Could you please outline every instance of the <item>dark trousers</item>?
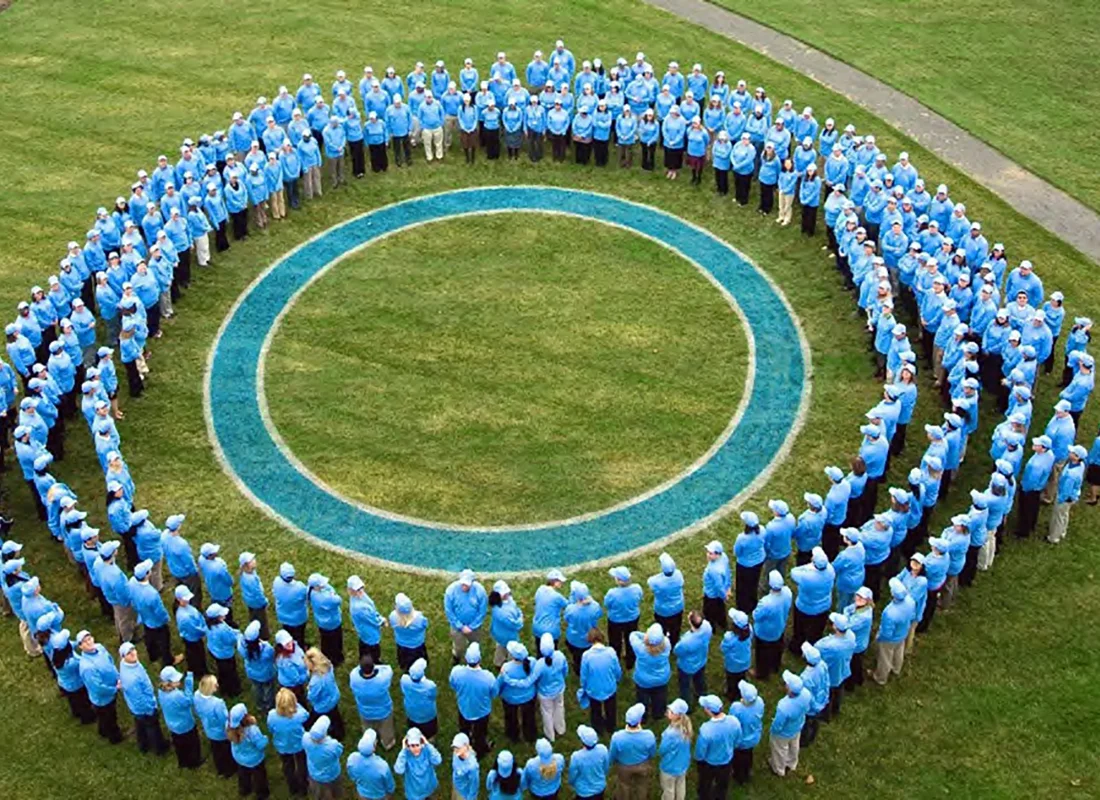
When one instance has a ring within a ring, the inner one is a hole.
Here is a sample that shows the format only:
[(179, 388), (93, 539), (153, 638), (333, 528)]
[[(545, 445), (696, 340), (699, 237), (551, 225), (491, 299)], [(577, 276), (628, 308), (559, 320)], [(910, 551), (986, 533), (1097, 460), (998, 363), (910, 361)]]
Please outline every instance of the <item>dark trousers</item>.
[(411, 164), (411, 148), (408, 135), (404, 136), (393, 136), (391, 139), (395, 162), (398, 167)]
[(802, 206), (801, 217), (801, 229), (803, 234), (810, 237), (814, 236), (816, 231), (817, 212), (818, 212), (817, 206)]
[(521, 735), (526, 742), (534, 743), (538, 737), (536, 722), (536, 702), (534, 698), (522, 704), (503, 703), (506, 738), (513, 742), (519, 742)]
[(268, 613), (267, 606), (256, 609), (249, 607), (248, 612), (249, 621), (258, 621), (260, 624), (260, 638), (266, 641), (271, 640), (268, 621)]
[(96, 720), (97, 716), (93, 708), (90, 703), (86, 689), (83, 687), (73, 692), (63, 691), (69, 706), (71, 715), (75, 718), (79, 720), (82, 725), (90, 724)]
[(241, 211), (231, 212), (232, 227), (235, 240), (241, 240), (247, 237), (248, 233), (248, 218), (247, 209), (242, 209)]
[(286, 194), (287, 202), (290, 208), (294, 209), (298, 209), (300, 205), (298, 186), (299, 178), (293, 179), (284, 179), (284, 187)]
[(725, 672), (726, 680), (726, 698), (732, 702), (740, 697), (739, 682), (745, 679), (747, 671), (731, 672)]
[(592, 144), (594, 154), (594, 158), (596, 166), (606, 166), (608, 161), (609, 149), (609, 142), (606, 140), (594, 140)]
[(617, 695), (613, 694), (605, 700), (598, 700), (590, 697), (590, 725), (599, 734), (612, 734), (617, 726)]
[(530, 160), (537, 163), (543, 156), (543, 134), (531, 132), (528, 135), (528, 152)]
[(751, 614), (757, 603), (757, 592), (763, 563), (751, 567), (737, 564), (735, 570), (735, 588), (736, 608), (747, 614)]
[(228, 740), (210, 740), (211, 753), (213, 761), (217, 774), (222, 777), (228, 777), (236, 773), (238, 767), (232, 756), (231, 746)]
[(372, 144), (368, 146), (370, 161), (372, 172), (376, 173), (388, 170), (388, 155), (384, 144)]
[(708, 764), (704, 761), (697, 761), (698, 787), (698, 794), (699, 800), (725, 800), (728, 794), (731, 772), (731, 764), (715, 765)]
[[(191, 282), (191, 253), (190, 249), (183, 249), (178, 252), (179, 260), (177, 267), (177, 273), (181, 285), (185, 288), (189, 286)], [(146, 310), (152, 311), (151, 308)]]
[(237, 774), (238, 778), (238, 792), (240, 796), (247, 796), (254, 793), (258, 800), (265, 800), (270, 796), (270, 792), (265, 761), (254, 767), (248, 767), (240, 766)]
[(764, 681), (772, 675), (780, 671), (784, 642), (782, 637), (774, 642), (765, 641), (758, 638), (755, 641), (755, 650), (756, 678), (760, 681)]
[(735, 198), (737, 203), (742, 206), (747, 205), (751, 189), (752, 177), (751, 173), (746, 174), (736, 173), (734, 175)]
[(192, 672), (196, 681), (208, 673), (206, 657), (206, 651), (202, 641), (191, 642), (184, 639), (185, 654), (188, 671)]
[[(40, 521), (46, 521), (48, 516), (46, 508), (42, 502), (40, 494), (33, 480), (25, 481), (30, 488), (30, 494), (34, 501), (36, 508), (38, 517)], [(131, 395), (133, 393), (131, 388)]]
[(132, 398), (140, 397), (143, 391), (143, 381), (138, 370), (136, 361), (123, 362), (127, 378), (129, 394)]
[(795, 607), (794, 612), (793, 632), (788, 647), (789, 651), (796, 656), (800, 656), (803, 642), (808, 641), (812, 644), (822, 637), (827, 620), (828, 610), (819, 614), (807, 614)]
[(235, 657), (223, 659), (215, 659), (216, 671), (220, 692), (227, 697), (237, 697), (241, 692), (241, 685)]
[(500, 134), (499, 130), (486, 130), (486, 157), (490, 160), (498, 160), (500, 153)]
[(655, 168), (655, 163), (656, 144), (641, 144), (642, 158), (642, 167), (644, 170), (651, 171)]
[(682, 627), (682, 623), (683, 611), (676, 614), (667, 616), (655, 614), (653, 619), (656, 623), (660, 624), (666, 636), (674, 647), (679, 640)]
[(144, 637), (148, 655), (150, 662), (161, 661), (163, 666), (170, 666), (173, 662), (173, 655), (171, 651), (170, 633), (168, 625), (153, 628), (145, 627)]
[(358, 650), (360, 659), (365, 655), (370, 655), (375, 664), (384, 663), (382, 659), (380, 643), (374, 644), (368, 644), (360, 640), (358, 644)]
[(712, 627), (715, 631), (720, 630), (725, 630), (726, 626), (726, 607), (725, 600), (721, 598), (703, 597), (702, 612), (704, 619), (710, 622)]
[(723, 170), (715, 168), (714, 171), (717, 194), (724, 196), (728, 195), (729, 191), (729, 170), (727, 169)]
[(745, 749), (735, 749), (733, 759), (732, 766), (733, 778), (740, 785), (747, 783), (751, 778), (752, 773), (754, 748), (747, 748)]
[(608, 622), (608, 644), (613, 649), (624, 665), (627, 670), (633, 670), (636, 659), (634, 651), (629, 642), (629, 634), (638, 629), (638, 619), (622, 623)]
[(414, 648), (403, 647), (399, 645), (397, 648), (397, 659), (399, 667), (406, 672), (416, 660), (422, 658), (428, 661), (428, 652), (425, 644)]
[(559, 162), (564, 161), (566, 155), (567, 145), (567, 137), (563, 134), (556, 134), (550, 133), (549, 138), (551, 143), (552, 157), (555, 162)]
[(687, 702), (689, 709), (693, 709), (698, 698), (707, 694), (705, 668), (693, 673), (688, 673), (678, 669), (678, 678), (679, 696)]
[(575, 163), (583, 165), (587, 165), (590, 159), (592, 150), (592, 141), (574, 140)]
[(844, 683), (844, 688), (850, 691), (858, 687), (863, 685), (865, 678), (864, 661), (865, 651), (853, 652), (850, 664), (850, 671), (851, 673)]
[(759, 209), (762, 213), (767, 214), (771, 213), (774, 205), (775, 185), (760, 183), (760, 198)]
[(647, 721), (658, 721), (664, 717), (667, 707), (667, 684), (653, 687), (642, 687), (635, 685), (635, 698), (637, 703), (641, 703), (646, 710), (642, 720)]
[(822, 547), (830, 561), (834, 560), (839, 552), (841, 544), (840, 529), (839, 525), (830, 524), (825, 525), (823, 529), (822, 540)]
[(459, 730), (467, 735), (475, 752), (481, 757), (490, 752), (491, 748), (487, 739), (489, 715), (472, 721), (459, 714)]
[(1040, 507), (1041, 490), (1034, 491), (1020, 491), (1018, 505), (1019, 505), (1016, 523), (1015, 536), (1019, 538), (1027, 538), (1035, 529)]
[(177, 763), (180, 768), (196, 768), (202, 764), (202, 756), (199, 736), (196, 727), (186, 733), (171, 735), (173, 745), (176, 751)]
[(816, 715), (807, 714), (803, 727), (800, 733), (800, 747), (807, 747), (811, 745), (816, 738), (818, 732), (819, 722)]
[(878, 599), (880, 595), (881, 584), (883, 572), (883, 563), (876, 564), (865, 564), (865, 571), (864, 586), (872, 590), (874, 598)]
[(980, 550), (979, 546), (970, 545), (966, 553), (964, 565), (959, 577), (959, 582), (960, 586), (968, 587), (972, 586), (976, 575), (978, 554)]
[(567, 641), (566, 643), (571, 655), (571, 660), (574, 672), (578, 677), (580, 674), (581, 660), (584, 653), (588, 648), (580, 648)]
[(299, 625), (282, 625), (282, 628), (287, 631), (299, 646), (303, 648), (303, 650), (308, 649), (305, 638), (305, 630), (306, 626), (304, 623)]
[(121, 742), (123, 737), (117, 721), (117, 698), (102, 706), (94, 706), (98, 734), (113, 744)]
[(320, 646), (324, 655), (330, 659), (334, 665), (338, 666), (344, 664), (343, 641), (343, 631), (341, 627), (329, 630), (319, 629), (320, 635)]
[(155, 712), (148, 715), (134, 715), (135, 735), (139, 751), (143, 753), (152, 752), (158, 755), (165, 753), (170, 747), (162, 731), (159, 718)]
[(283, 775), (291, 795), (303, 796), (307, 793), (308, 778), (307, 765), (304, 751), (292, 754), (280, 754)]
[(352, 170), (355, 177), (362, 177), (365, 173), (365, 151), (363, 139), (358, 141), (349, 142), (349, 146), (352, 159)]

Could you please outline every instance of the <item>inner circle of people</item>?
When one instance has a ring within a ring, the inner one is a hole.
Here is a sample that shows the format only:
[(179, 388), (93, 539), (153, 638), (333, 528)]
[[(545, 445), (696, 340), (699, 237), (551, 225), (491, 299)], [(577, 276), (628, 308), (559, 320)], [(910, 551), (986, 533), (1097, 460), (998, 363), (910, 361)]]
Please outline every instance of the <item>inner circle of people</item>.
[[(409, 800), (439, 796), (439, 702), (456, 703), (459, 731), (450, 732), (452, 798), (555, 798), (652, 797), (678, 799), (693, 768), (700, 798), (726, 798), (730, 782), (749, 782), (768, 713), (758, 686), (782, 684), (768, 727), (767, 767), (780, 777), (797, 772), (801, 748), (813, 745), (820, 723), (838, 721), (844, 695), (902, 675), (904, 655), (1011, 540), (1032, 536), (1043, 504), (1051, 506), (1047, 542), (1060, 543), (1085, 482), (1094, 506), (1100, 485), (1100, 439), (1076, 445), (1077, 428), (1094, 384), (1089, 318), (1066, 320), (1063, 292), (1049, 293), (1030, 260), (1010, 269), (1006, 247), (989, 241), (944, 184), (931, 193), (904, 151), (889, 166), (874, 137), (771, 100), (765, 89), (671, 62), (661, 80), (640, 51), (632, 62), (578, 61), (559, 39), (547, 55), (537, 51), (521, 77), (502, 51), (483, 75), (470, 58), (453, 78), (442, 60), (400, 78), (391, 66), (379, 78), (368, 65), (357, 88), (342, 70), (327, 92), (307, 73), (293, 95), (285, 86), (215, 134), (184, 139), (175, 166), (163, 154), (110, 209), (100, 208), (83, 244), (72, 241), (45, 291), (36, 285), (6, 330), (9, 363), (0, 362), (0, 448), (12, 446), (41, 520), (81, 577), (94, 606), (117, 629), (117, 656), (53, 602), (31, 567), (34, 549), (12, 539), (13, 520), (1, 517), (4, 613), (15, 617), (27, 656), (41, 657), (75, 718), (112, 744), (123, 741), (117, 705), (121, 694), (142, 753), (174, 753), (181, 769), (199, 768), (205, 745), (217, 775), (236, 778), (241, 795), (269, 796), (268, 767), (276, 755), (291, 793), (341, 797), (346, 775), (361, 798), (389, 798), (400, 788)], [(247, 237), (345, 181), (370, 169), (411, 168), (420, 145), (426, 162), (450, 158), (456, 137), (468, 164), (484, 157), (541, 160), (548, 139), (553, 160), (607, 167), (614, 146), (621, 169), (655, 170), (659, 144), (667, 179), (677, 179), (685, 159), (697, 186), (709, 161), (718, 192), (745, 206), (756, 182), (760, 213), (787, 226), (797, 205), (804, 235), (814, 237), (822, 204), (826, 254), (859, 306), (882, 395), (859, 428), (860, 442), (847, 467), (824, 467), (824, 495), (806, 491), (801, 514), (780, 498), (767, 501), (766, 520), (746, 509), (730, 556), (722, 541), (710, 541), (691, 570), (703, 574), (693, 592), (667, 552), (643, 582), (622, 565), (611, 569), (604, 597), (555, 568), (535, 592), (530, 622), (506, 582), (461, 572), (439, 602), (398, 593), (386, 614), (358, 574), (339, 580), (239, 553), (235, 575), (213, 541), (193, 552), (182, 512), (157, 525), (142, 504), (122, 453), (116, 349), (135, 398), (150, 376), (148, 340), (160, 338), (197, 269), (213, 269), (212, 255)], [(90, 431), (109, 495), (105, 520), (90, 520), (75, 491), (58, 478), (66, 424), (79, 410)], [(929, 536), (930, 516), (946, 501), (979, 419), (981, 394), (1003, 416), (993, 431), (989, 482), (951, 501), (958, 511), (940, 533)], [(879, 495), (890, 460), (903, 456), (918, 390), (918, 360), (947, 411), (925, 426), (908, 482)], [(449, 626), (453, 656), (443, 698), (429, 672), (426, 633), (430, 620)], [(1061, 378), (1061, 394), (1042, 433), (1032, 429), (1036, 383)], [(591, 712), (569, 756), (554, 751), (572, 703)], [(499, 708), (508, 742), (535, 745), (525, 763), (487, 738), (490, 719)], [(345, 666), (345, 618), (357, 640), (358, 662)], [(707, 686), (711, 650), (725, 672), (724, 686)], [(346, 725), (339, 702), (350, 691), (358, 719)], [(398, 737), (395, 696), (401, 700), (405, 733)], [(620, 718), (619, 691), (634, 700)]]

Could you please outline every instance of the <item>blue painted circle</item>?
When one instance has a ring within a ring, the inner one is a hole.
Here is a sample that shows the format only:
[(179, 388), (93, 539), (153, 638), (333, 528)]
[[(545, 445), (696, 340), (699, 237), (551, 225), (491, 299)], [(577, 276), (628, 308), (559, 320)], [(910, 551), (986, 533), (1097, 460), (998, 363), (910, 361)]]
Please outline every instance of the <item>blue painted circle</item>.
[[(246, 290), (232, 310), (214, 344), (207, 373), (206, 400), (211, 437), (228, 473), (255, 503), (289, 527), (326, 545), (411, 568), (452, 571), (466, 567), (493, 572), (518, 572), (599, 560), (651, 544), (714, 519), (730, 508), (736, 498), (770, 470), (797, 429), (806, 397), (807, 363), (800, 331), (777, 287), (732, 248), (704, 230), (654, 208), (595, 193), (547, 187), (494, 187), (455, 191), (411, 199), (367, 213), (320, 234), (275, 263)], [(330, 264), (348, 252), (412, 226), (466, 214), (512, 211), (567, 213), (611, 224), (653, 239), (696, 264), (737, 301), (755, 343), (752, 384), (739, 422), (695, 469), (649, 493), (605, 511), (568, 520), (532, 525), (476, 528), (416, 520), (348, 501), (304, 472), (274, 438), (263, 417), (261, 372), (265, 343), (288, 303)]]

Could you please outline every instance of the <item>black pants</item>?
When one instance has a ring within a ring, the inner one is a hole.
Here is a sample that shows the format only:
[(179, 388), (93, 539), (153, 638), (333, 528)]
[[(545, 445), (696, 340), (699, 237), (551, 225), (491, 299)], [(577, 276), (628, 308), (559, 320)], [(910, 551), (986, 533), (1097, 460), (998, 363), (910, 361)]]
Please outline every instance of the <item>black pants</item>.
[(740, 696), (739, 683), (747, 676), (747, 671), (731, 672), (725, 672), (726, 682), (726, 698), (731, 702), (737, 700)]
[(592, 150), (592, 144), (591, 140), (587, 141), (579, 140), (574, 139), (574, 143), (575, 163), (583, 165), (587, 165), (590, 159)]
[(344, 664), (343, 643), (343, 631), (341, 626), (331, 630), (319, 629), (320, 635), (320, 646), (323, 653), (334, 665), (338, 666)]
[(150, 336), (154, 336), (161, 331), (161, 317), (159, 304), (154, 304), (146, 309), (147, 315), (147, 323)]
[(877, 564), (865, 564), (865, 571), (864, 586), (872, 590), (874, 598), (878, 599), (880, 596), (880, 592), (883, 573), (883, 566), (885, 562)]
[(398, 167), (411, 163), (411, 148), (408, 135), (404, 136), (393, 136), (391, 140), (393, 149), (395, 162)]
[(397, 658), (398, 664), (402, 671), (407, 671), (415, 661), (421, 658), (428, 660), (428, 652), (426, 646), (422, 644), (418, 647), (412, 648), (397, 646)]
[(468, 720), (459, 713), (459, 730), (467, 735), (475, 752), (481, 757), (490, 752), (491, 748), (487, 738), (489, 715), (475, 720)]
[(365, 150), (363, 140), (349, 142), (349, 147), (352, 158), (352, 170), (355, 177), (362, 177), (365, 173)]
[(126, 372), (129, 394), (133, 398), (140, 397), (143, 391), (143, 381), (141, 377), (135, 360), (124, 362), (124, 367)]
[(241, 692), (241, 685), (235, 657), (215, 659), (218, 683), (221, 694), (227, 697), (237, 697)]
[(698, 785), (698, 800), (725, 800), (728, 794), (731, 772), (731, 764), (711, 765), (704, 761), (697, 761)]
[(246, 209), (230, 213), (232, 224), (234, 239), (239, 241), (247, 237), (248, 233), (248, 214)]
[(161, 661), (163, 666), (170, 666), (173, 662), (173, 655), (171, 651), (170, 635), (169, 626), (165, 625), (160, 627), (145, 627), (144, 639), (150, 662)]
[(113, 744), (121, 742), (123, 737), (117, 721), (117, 697), (107, 704), (102, 706), (94, 706), (98, 734)]
[[(323, 712), (319, 712), (315, 709), (311, 709), (310, 719), (307, 725), (307, 730), (323, 714), (329, 717), (330, 723), (329, 736), (338, 741), (343, 742), (346, 733), (345, 726), (339, 706), (335, 706), (329, 710)], [(423, 727), (420, 729), (428, 736)]]
[(590, 725), (599, 734), (612, 734), (617, 728), (617, 695), (613, 694), (605, 700), (598, 700), (594, 698), (589, 698), (590, 704)]
[(500, 153), (500, 134), (499, 130), (486, 130), (486, 157), (490, 160), (498, 160)]
[(625, 662), (624, 666), (628, 670), (633, 670), (636, 659), (636, 655), (629, 642), (629, 634), (638, 629), (638, 619), (622, 623), (608, 622), (608, 644), (615, 652), (621, 661)]
[(238, 768), (236, 763), (232, 757), (231, 746), (227, 739), (221, 740), (210, 740), (211, 753), (213, 761), (217, 774), (222, 777), (228, 777), (236, 773)]
[(714, 171), (716, 187), (717, 193), (723, 196), (729, 195), (729, 170), (715, 168)]
[(682, 621), (683, 613), (682, 611), (674, 615), (667, 616), (655, 614), (654, 619), (656, 623), (660, 624), (666, 636), (674, 647), (679, 640), (682, 627)]
[(513, 742), (520, 742), (521, 732), (523, 740), (533, 743), (539, 738), (536, 724), (536, 701), (533, 697), (531, 700), (521, 704), (503, 703), (506, 737)]
[(1018, 512), (1016, 523), (1015, 536), (1019, 538), (1028, 538), (1035, 528), (1040, 507), (1041, 490), (1034, 491), (1021, 491), (1019, 495)]
[(959, 582), (960, 586), (968, 587), (972, 586), (976, 575), (978, 554), (981, 548), (979, 546), (969, 545), (966, 553), (964, 565), (962, 570), (959, 575)]
[(645, 144), (643, 143), (641, 147), (642, 155), (642, 166), (643, 170), (652, 171), (655, 167), (655, 162), (656, 144)]
[(206, 652), (203, 641), (200, 640), (195, 642), (184, 640), (185, 655), (187, 664), (188, 671), (192, 672), (196, 681), (208, 673), (206, 657)]
[(800, 733), (800, 747), (807, 747), (813, 744), (818, 732), (819, 721), (816, 715), (807, 714), (805, 720), (803, 727)]
[(135, 735), (139, 751), (143, 753), (153, 752), (158, 755), (165, 753), (169, 748), (169, 744), (162, 731), (159, 718), (155, 712), (148, 715), (134, 715)]
[(560, 162), (565, 160), (567, 148), (567, 137), (563, 134), (552, 134), (548, 134), (551, 143), (552, 157), (555, 162)]
[(757, 603), (757, 592), (763, 563), (751, 567), (737, 564), (735, 568), (735, 602), (738, 609), (747, 614), (751, 614)]
[(642, 687), (635, 685), (635, 698), (637, 703), (641, 703), (646, 709), (643, 720), (647, 722), (660, 720), (664, 717), (667, 707), (667, 683), (653, 687)]
[(578, 677), (580, 674), (581, 660), (588, 647), (580, 648), (567, 641), (566, 643), (571, 655), (571, 659), (574, 672)]
[(308, 780), (307, 764), (304, 750), (291, 754), (280, 754), (283, 775), (291, 795), (303, 796), (307, 794)]
[(735, 749), (732, 764), (733, 779), (740, 785), (747, 783), (751, 778), (752, 773), (754, 748), (747, 748), (745, 749)]
[(844, 683), (844, 688), (851, 691), (863, 685), (865, 680), (864, 661), (865, 651), (853, 652), (850, 664), (850, 671), (851, 673)]
[(592, 144), (594, 154), (595, 166), (606, 166), (608, 161), (609, 147), (609, 142), (606, 140), (594, 140)]
[(249, 621), (258, 621), (260, 624), (260, 638), (266, 641), (270, 640), (270, 634), (268, 620), (268, 611), (267, 606), (255, 609), (247, 606)]
[(297, 209), (300, 207), (300, 200), (298, 188), (299, 178), (289, 179), (284, 179), (284, 186), (288, 208)]
[(698, 698), (707, 694), (705, 668), (693, 673), (688, 673), (678, 668), (678, 682), (679, 696), (686, 701), (690, 709), (694, 708)]
[(758, 638), (755, 641), (755, 650), (756, 678), (761, 682), (780, 671), (784, 642), (782, 637), (772, 642), (762, 640)]
[(715, 631), (720, 630), (725, 630), (726, 626), (726, 604), (724, 598), (703, 597), (702, 612), (704, 619), (710, 622), (712, 627)]
[(388, 155), (384, 144), (372, 144), (368, 146), (370, 161), (372, 172), (376, 173), (388, 170)]
[(751, 189), (752, 177), (752, 173), (744, 174), (734, 172), (735, 199), (738, 204), (743, 206), (748, 204)]
[[(191, 282), (191, 253), (190, 249), (183, 249), (178, 252), (179, 262), (177, 266), (177, 275), (181, 285), (185, 288), (189, 286)], [(153, 311), (150, 307), (147, 311)]]
[(69, 705), (71, 715), (75, 718), (79, 720), (82, 725), (90, 724), (95, 721), (97, 716), (93, 708), (90, 703), (86, 689), (82, 687), (77, 690), (72, 692), (63, 690)]
[(793, 632), (788, 647), (789, 651), (793, 654), (800, 657), (802, 644), (807, 641), (814, 643), (822, 637), (828, 617), (828, 610), (819, 614), (806, 614), (795, 607), (793, 611), (794, 615)]
[(177, 763), (180, 768), (196, 768), (202, 764), (202, 756), (199, 736), (196, 727), (183, 734), (171, 734), (172, 742), (176, 753)]
[(238, 792), (241, 797), (254, 793), (258, 800), (266, 800), (270, 795), (270, 791), (265, 762), (261, 761), (256, 767), (248, 767), (240, 766), (237, 774), (238, 778)]
[(282, 627), (294, 640), (303, 650), (308, 649), (308, 646), (305, 639), (305, 631), (306, 625), (305, 623), (298, 625), (282, 625)]
[(803, 234), (811, 237), (815, 235), (818, 209), (817, 206), (807, 206), (803, 205), (801, 213), (801, 229)]
[(370, 655), (375, 664), (385, 663), (382, 660), (380, 643), (374, 644), (368, 644), (360, 640), (358, 644), (358, 650), (360, 659), (365, 655)]
[(531, 162), (536, 163), (543, 157), (543, 133), (528, 132), (528, 152)]
[(759, 209), (762, 213), (767, 214), (771, 213), (774, 205), (775, 185), (760, 183), (760, 198)]

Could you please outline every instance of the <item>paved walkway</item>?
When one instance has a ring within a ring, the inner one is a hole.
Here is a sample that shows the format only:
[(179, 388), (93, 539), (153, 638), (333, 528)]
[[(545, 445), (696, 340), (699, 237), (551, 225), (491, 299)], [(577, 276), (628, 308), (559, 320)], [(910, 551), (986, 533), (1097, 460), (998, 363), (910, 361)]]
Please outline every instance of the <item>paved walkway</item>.
[(914, 99), (857, 69), (776, 30), (701, 0), (644, 0), (649, 3), (720, 34), (800, 72), (867, 109), (965, 173), (1004, 200), (1017, 211), (1075, 247), (1100, 264), (1100, 215)]

